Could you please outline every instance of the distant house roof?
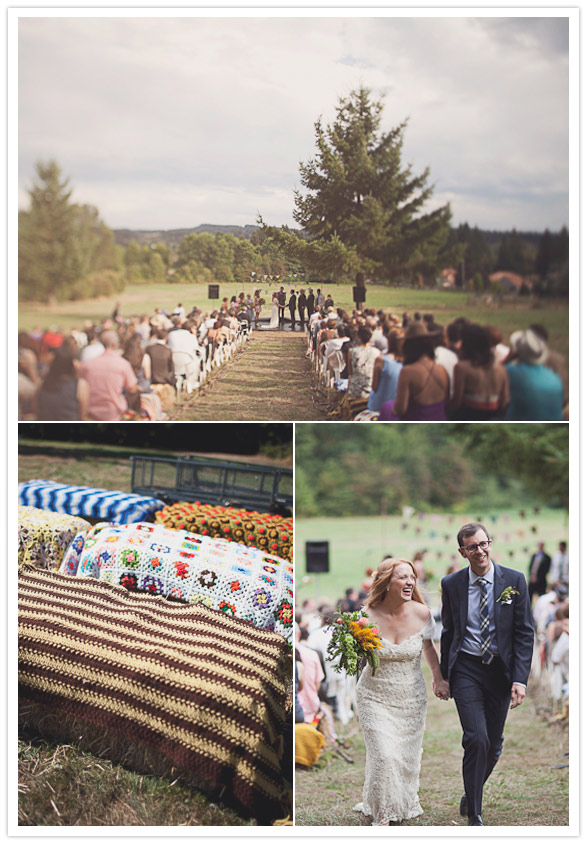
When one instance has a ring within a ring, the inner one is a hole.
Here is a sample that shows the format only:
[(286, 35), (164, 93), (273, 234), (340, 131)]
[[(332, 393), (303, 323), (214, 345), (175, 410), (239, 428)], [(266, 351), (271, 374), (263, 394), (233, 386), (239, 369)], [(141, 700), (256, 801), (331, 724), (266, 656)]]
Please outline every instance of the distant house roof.
[(523, 285), (526, 285), (531, 290), (533, 286), (533, 281), (532, 279), (510, 271), (498, 271), (492, 274), (491, 274), (489, 278), (491, 282), (497, 281), (504, 287), (508, 287), (519, 292)]

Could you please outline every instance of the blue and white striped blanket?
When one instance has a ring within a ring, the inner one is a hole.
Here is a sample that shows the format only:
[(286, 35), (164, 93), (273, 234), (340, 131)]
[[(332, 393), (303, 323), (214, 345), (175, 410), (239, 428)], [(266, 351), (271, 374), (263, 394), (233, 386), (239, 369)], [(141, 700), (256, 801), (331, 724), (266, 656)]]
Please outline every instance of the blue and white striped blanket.
[(54, 512), (121, 523), (129, 523), (147, 520), (164, 507), (164, 503), (158, 499), (117, 491), (97, 489), (79, 486), (70, 486), (48, 480), (33, 480), (19, 485), (19, 503)]

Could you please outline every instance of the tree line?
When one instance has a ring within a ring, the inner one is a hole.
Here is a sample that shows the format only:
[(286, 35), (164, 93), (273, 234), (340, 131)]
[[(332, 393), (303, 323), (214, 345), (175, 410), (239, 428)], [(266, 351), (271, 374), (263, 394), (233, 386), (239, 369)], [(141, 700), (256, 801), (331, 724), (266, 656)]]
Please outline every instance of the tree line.
[(347, 426), (316, 424), (296, 426), (296, 516), (301, 517), (371, 515), (397, 513), (404, 505), (426, 510), (475, 509), (525, 507), (538, 503), (568, 509), (568, 428), (543, 424), (512, 424), (496, 426), (486, 424), (402, 425)]
[(352, 282), (361, 276), (387, 284), (435, 285), (443, 268), (455, 267), (457, 286), (489, 291), (491, 273), (496, 270), (535, 276), (533, 291), (541, 294), (562, 295), (568, 294), (568, 233), (565, 227), (558, 233), (544, 232), (535, 246), (514, 230), (503, 235), (497, 248), (478, 228), (464, 224), (453, 228), (449, 204), (430, 209), (433, 192), (427, 169), (418, 174), (403, 159), (402, 147), (406, 121), (389, 130), (382, 129), (383, 103), (363, 87), (340, 99), (334, 122), (325, 126), (320, 118), (315, 124), (316, 153), (310, 161), (300, 163), (301, 190), (294, 191), (294, 218), (301, 228), (267, 226), (260, 215), (250, 240), (225, 233), (188, 234), (173, 250), (163, 242), (141, 246), (134, 240), (122, 249), (93, 206), (72, 203), (70, 184), (55, 161), (37, 163), (37, 178), (30, 192), (30, 208), (19, 213), (19, 294), (23, 300), (53, 301), (116, 293), (129, 284), (176, 282), (190, 283), (223, 282), (254, 285), (266, 277), (283, 279), (290, 276)]

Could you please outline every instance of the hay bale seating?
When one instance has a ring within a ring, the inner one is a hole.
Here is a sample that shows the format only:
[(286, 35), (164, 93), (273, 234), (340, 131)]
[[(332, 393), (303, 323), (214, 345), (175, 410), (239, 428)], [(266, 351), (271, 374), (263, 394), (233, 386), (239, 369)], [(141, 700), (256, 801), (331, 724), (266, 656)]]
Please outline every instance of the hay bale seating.
[(224, 789), (222, 800), (264, 824), (291, 813), (291, 790), (282, 773), (283, 732), (288, 723), (287, 700), (292, 678), (290, 648), (283, 638), (201, 604), (176, 604), (161, 597), (135, 593), (91, 578), (77, 578), (24, 566), (19, 573), (19, 704), (22, 723), (56, 733), (59, 740), (90, 746), (97, 743), (124, 750), (124, 764), (161, 775), (182, 776), (200, 788)]
[(251, 623), (256, 627), (274, 631), (291, 641), (293, 630), (293, 565), (262, 550), (157, 524), (138, 523), (125, 525), (98, 524), (86, 533), (75, 538), (64, 557), (60, 572), (79, 577), (90, 577), (135, 591), (144, 591), (184, 602), (201, 602), (226, 614)]
[(57, 570), (61, 564), (64, 554), (78, 533), (87, 531), (91, 527), (89, 522), (82, 518), (51, 512), (33, 507), (20, 505), (18, 509), (18, 567), (28, 564), (45, 569)]
[(175, 504), (166, 506), (155, 514), (155, 522), (165, 525), (169, 528), (185, 530), (214, 538), (221, 538), (265, 550), (288, 561), (293, 562), (293, 519), (281, 516), (235, 508), (203, 504), (199, 502), (179, 502)]

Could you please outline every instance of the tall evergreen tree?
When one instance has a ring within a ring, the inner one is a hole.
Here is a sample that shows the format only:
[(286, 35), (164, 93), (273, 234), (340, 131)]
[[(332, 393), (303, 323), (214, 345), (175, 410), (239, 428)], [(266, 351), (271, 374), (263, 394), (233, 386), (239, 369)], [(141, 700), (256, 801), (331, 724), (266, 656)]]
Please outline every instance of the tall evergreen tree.
[(71, 191), (68, 179), (63, 179), (58, 164), (53, 160), (46, 163), (39, 162), (36, 167), (38, 179), (30, 191), (30, 210), (19, 212), (19, 294), (22, 299), (32, 299), (49, 302), (79, 294), (85, 278), (94, 271), (117, 270), (119, 258), (112, 233), (100, 219), (97, 209), (89, 205), (71, 204)]
[(362, 87), (345, 99), (340, 99), (334, 123), (325, 127), (320, 119), (315, 123), (316, 157), (300, 165), (301, 182), (307, 193), (295, 191), (294, 219), (302, 225), (311, 240), (331, 241), (335, 236), (347, 247), (354, 250), (361, 262), (362, 269), (374, 275), (396, 279), (401, 276), (412, 277), (419, 273), (431, 275), (450, 259), (444, 251), (450, 232), (450, 209), (448, 205), (427, 212), (423, 210), (434, 191), (428, 184), (429, 170), (415, 176), (410, 166), (401, 163), (405, 122), (387, 132), (381, 130), (383, 102), (372, 98), (370, 90)]

